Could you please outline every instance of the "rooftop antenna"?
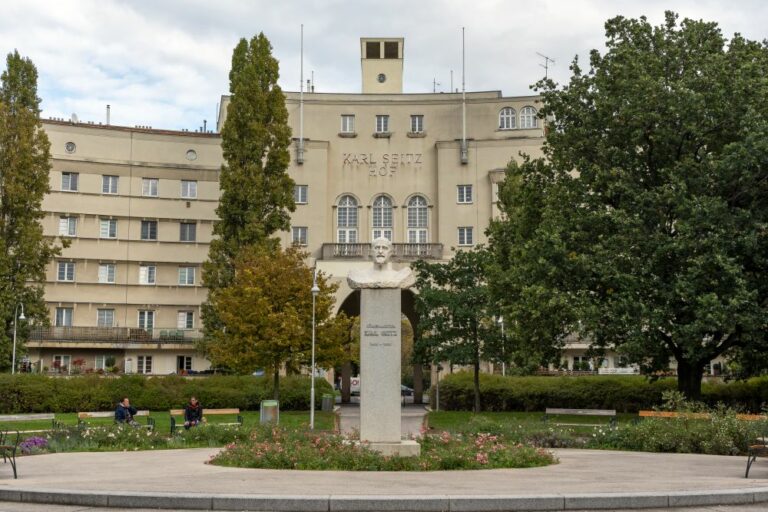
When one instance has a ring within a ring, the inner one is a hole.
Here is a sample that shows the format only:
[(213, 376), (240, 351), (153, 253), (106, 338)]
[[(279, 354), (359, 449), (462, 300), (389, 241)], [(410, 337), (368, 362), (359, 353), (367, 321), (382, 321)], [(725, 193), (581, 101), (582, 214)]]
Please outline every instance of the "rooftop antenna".
[(453, 78), (453, 70), (450, 70), (450, 88), (449, 92), (453, 92), (454, 91)]
[(111, 121), (111, 106), (112, 105), (108, 104), (106, 106), (106, 125), (110, 125)]
[(315, 89), (314, 78), (314, 70), (312, 70), (311, 73), (311, 90), (310, 92), (314, 93)]
[(544, 64), (538, 64), (545, 69), (545, 79), (549, 78), (548, 77), (548, 68), (550, 63), (555, 64), (555, 60), (541, 53), (537, 52), (536, 53), (537, 55), (544, 59)]
[(304, 86), (303, 63), (303, 24), (301, 24), (300, 34), (300, 110), (300, 126), (299, 139), (297, 149), (297, 156), (296, 160), (298, 164), (304, 164), (304, 140), (303, 136), (304, 102)]
[(436, 93), (436, 87), (440, 85), (442, 84), (438, 82), (436, 82), (436, 78), (433, 78), (433, 93)]
[(468, 164), (468, 150), (466, 136), (466, 104), (465, 81), (465, 28), (462, 26), (462, 138), (460, 148), (460, 160), (461, 164)]

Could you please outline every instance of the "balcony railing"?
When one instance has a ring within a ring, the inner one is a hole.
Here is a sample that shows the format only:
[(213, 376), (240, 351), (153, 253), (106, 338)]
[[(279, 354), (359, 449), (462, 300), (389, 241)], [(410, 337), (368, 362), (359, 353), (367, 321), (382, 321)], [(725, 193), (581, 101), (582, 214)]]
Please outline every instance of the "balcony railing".
[[(392, 258), (398, 260), (437, 259), (442, 258), (443, 244), (435, 243), (394, 243), (392, 246), (393, 251)], [(322, 260), (345, 259), (357, 259), (355, 260), (368, 259), (370, 256), (370, 244), (366, 243), (325, 243), (322, 248)]]
[(80, 342), (127, 343), (191, 343), (198, 339), (202, 338), (202, 331), (198, 329), (178, 329), (156, 328), (150, 329), (119, 327), (39, 327), (31, 329), (29, 337), (29, 341)]

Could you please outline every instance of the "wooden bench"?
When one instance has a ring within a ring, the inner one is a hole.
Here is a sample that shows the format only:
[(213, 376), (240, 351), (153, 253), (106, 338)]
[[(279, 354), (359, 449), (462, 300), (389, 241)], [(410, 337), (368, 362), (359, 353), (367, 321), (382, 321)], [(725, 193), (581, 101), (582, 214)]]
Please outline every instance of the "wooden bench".
[[(228, 409), (203, 409), (203, 416), (216, 415), (236, 415), (236, 421), (227, 423), (215, 423), (218, 425), (234, 425), (238, 426), (242, 425), (243, 421), (239, 408), (232, 408)], [(170, 417), (170, 430), (171, 434), (175, 433), (177, 424), (176, 417), (179, 416), (184, 416), (184, 409), (174, 409), (169, 411)], [(181, 423), (183, 426), (183, 421)]]
[(20, 441), (20, 433), (16, 430), (9, 430), (5, 431), (0, 431), (0, 451), (2, 454), (4, 464), (5, 463), (10, 460), (12, 468), (14, 479), (17, 479), (16, 455)]
[(53, 429), (59, 428), (62, 426), (61, 422), (57, 421), (54, 413), (35, 413), (31, 414), (20, 414), (0, 415), (0, 424), (25, 421), (43, 421), (47, 420), (51, 422), (51, 429), (22, 430), (19, 432), (28, 433), (35, 433), (46, 432)]
[[(605, 417), (609, 418), (608, 426), (612, 427), (616, 427), (617, 423), (617, 415), (616, 410), (586, 409), (549, 408), (546, 408), (543, 421), (549, 421), (551, 416), (578, 416), (601, 417)], [(555, 425), (562, 426), (588, 426), (595, 427), (606, 426), (606, 423), (568, 423), (556, 422)]]
[[(98, 418), (114, 418), (114, 411), (93, 411), (89, 412), (77, 412), (78, 423), (83, 424), (86, 420)], [(150, 430), (154, 430), (155, 422), (154, 418), (150, 417), (150, 410), (138, 410), (134, 417), (146, 417), (146, 425), (141, 425)]]

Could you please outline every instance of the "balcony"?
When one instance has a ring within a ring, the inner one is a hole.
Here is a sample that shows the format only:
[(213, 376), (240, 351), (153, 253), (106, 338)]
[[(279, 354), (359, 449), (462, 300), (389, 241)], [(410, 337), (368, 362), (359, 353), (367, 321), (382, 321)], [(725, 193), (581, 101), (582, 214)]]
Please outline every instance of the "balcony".
[(117, 327), (37, 327), (30, 330), (28, 341), (33, 343), (38, 342), (68, 342), (118, 344), (160, 344), (164, 343), (183, 344), (192, 344), (196, 340), (203, 337), (201, 329), (171, 329), (159, 328), (149, 329)]
[[(409, 261), (421, 259), (441, 259), (443, 250), (443, 244), (435, 243), (394, 243), (392, 246), (392, 258), (397, 261)], [(327, 243), (322, 245), (322, 260), (362, 260), (369, 259), (371, 250), (369, 243)]]

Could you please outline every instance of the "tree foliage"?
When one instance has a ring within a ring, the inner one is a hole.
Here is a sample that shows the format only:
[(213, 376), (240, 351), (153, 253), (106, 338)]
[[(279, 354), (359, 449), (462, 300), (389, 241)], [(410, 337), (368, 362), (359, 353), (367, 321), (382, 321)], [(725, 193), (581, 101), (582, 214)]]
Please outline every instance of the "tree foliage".
[[(43, 297), (46, 266), (62, 249), (51, 240), (44, 238), (41, 220), (44, 215), (41, 206), (45, 194), (49, 192), (50, 144), (40, 122), (40, 99), (37, 95), (37, 70), (32, 62), (15, 51), (7, 56), (6, 67), (0, 78), (0, 323), (0, 368), (10, 368), (12, 345), (11, 333), (17, 306), (22, 302), (28, 321), (47, 322), (48, 316)], [(20, 342), (16, 353), (24, 353)], [(23, 332), (24, 323), (19, 323), (19, 331)]]
[(412, 266), (417, 274), (416, 288), (420, 292), (416, 296), (416, 309), (419, 316), (418, 332), (414, 346), (414, 360), (425, 363), (448, 362), (461, 365), (471, 365), (474, 372), (475, 411), (479, 412), (481, 407), (479, 381), (480, 361), (500, 361), (502, 356), (500, 328), (493, 318), (494, 308), (485, 276), (490, 254), (484, 247), (466, 251), (457, 251), (452, 259), (445, 263), (430, 263), (420, 259)]
[[(224, 327), (214, 332), (209, 357), (214, 367), (226, 367), (237, 373), (248, 374), (259, 368), (265, 368), (274, 375), (276, 399), (279, 398), (279, 371), (297, 372), (303, 366), (308, 366), (311, 360), (312, 298), (313, 272), (304, 262), (306, 255), (293, 248), (286, 250), (251, 246), (249, 250), (241, 252), (235, 263), (233, 282), (214, 296), (211, 305)], [(348, 342), (351, 323), (345, 315), (333, 316), (334, 294), (338, 285), (330, 283), (325, 275), (318, 273), (317, 281), (320, 291), (316, 298), (316, 362), (319, 367), (332, 367), (345, 357), (343, 345)]]
[[(591, 51), (589, 70), (585, 73), (574, 59), (570, 82), (562, 88), (547, 79), (538, 83), (545, 105), (540, 114), (551, 120), (542, 160), (528, 161), (512, 171), (499, 199), (507, 218), (492, 228), (492, 240), (501, 270), (511, 264), (507, 256), (521, 250), (530, 266), (529, 278), (522, 276), (514, 291), (539, 289), (546, 303), (560, 311), (549, 324), (557, 338), (574, 331), (598, 348), (613, 346), (649, 370), (666, 368), (671, 357), (676, 359), (679, 389), (694, 398), (700, 394), (702, 370), (711, 360), (740, 348), (766, 347), (768, 308), (768, 117), (768, 49), (765, 44), (747, 40), (737, 34), (727, 42), (715, 23), (684, 19), (679, 25), (675, 14), (667, 13), (664, 25), (653, 27), (644, 19), (613, 18), (606, 23), (606, 52)], [(513, 201), (520, 193), (535, 194), (537, 183), (544, 183), (545, 196), (531, 226)]]
[(214, 238), (211, 243), (208, 258), (203, 267), (203, 280), (209, 291), (209, 301), (202, 306), (207, 336), (221, 328), (221, 322), (211, 305), (218, 291), (232, 283), (235, 258), (242, 248), (254, 245), (277, 246), (278, 242), (273, 236), (276, 232), (289, 229), (289, 213), (295, 209), (293, 197), (293, 182), (287, 173), (290, 157), (288, 147), (292, 141), (284, 95), (277, 83), (279, 76), (279, 63), (271, 54), (272, 47), (264, 34), (260, 33), (249, 41), (241, 39), (233, 52), (230, 76), (230, 102), (227, 108), (227, 116), (222, 131), (222, 147), (224, 160), (219, 181), (221, 196), (216, 212), (219, 219), (214, 225)]

